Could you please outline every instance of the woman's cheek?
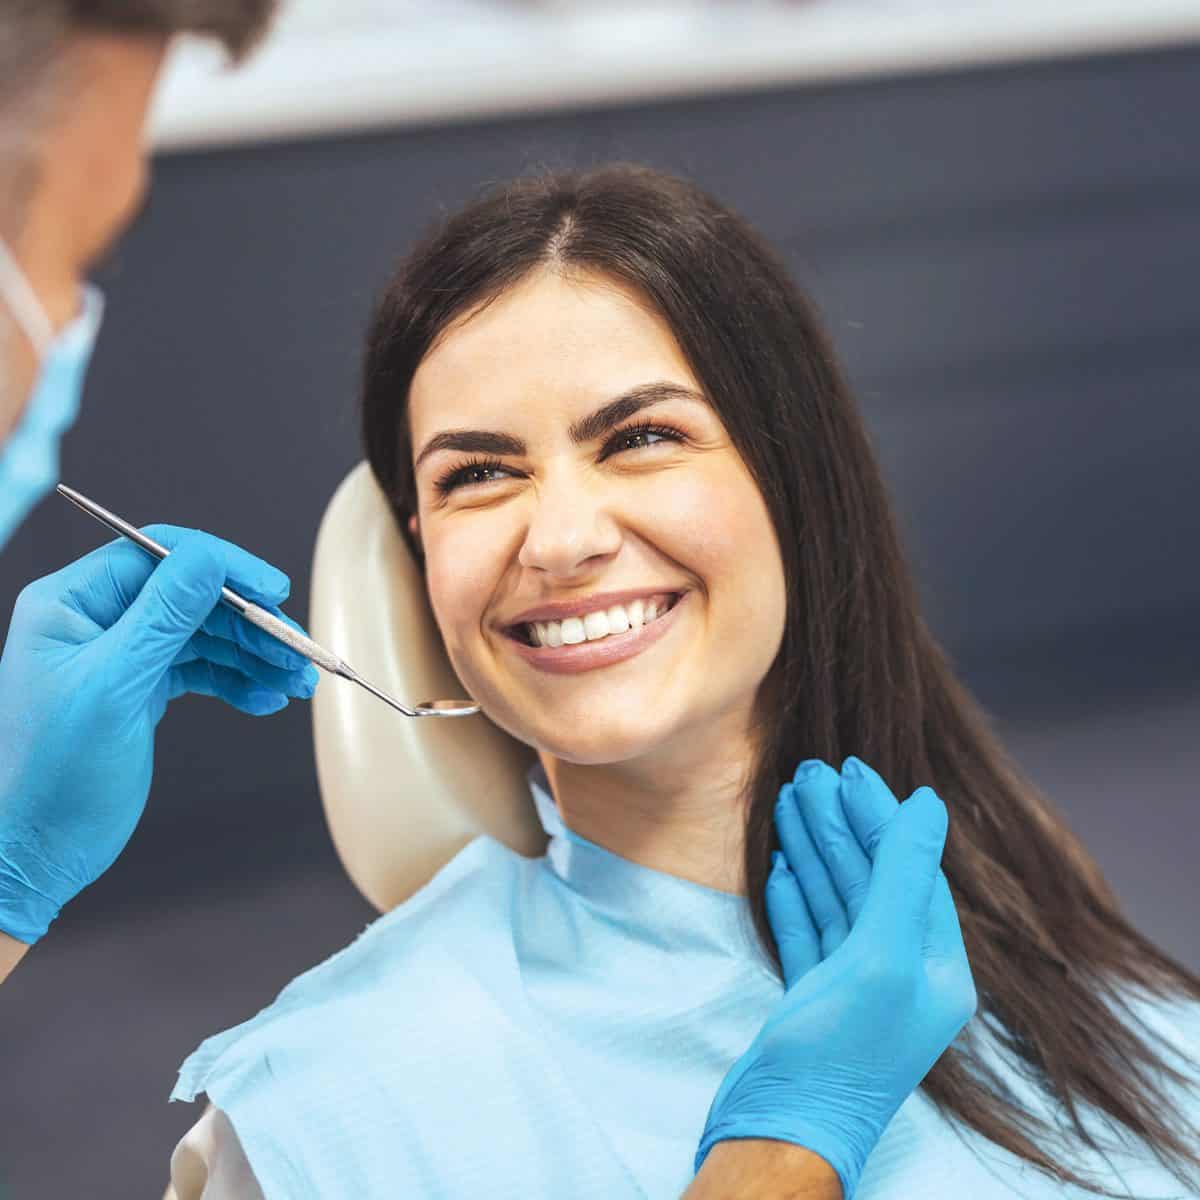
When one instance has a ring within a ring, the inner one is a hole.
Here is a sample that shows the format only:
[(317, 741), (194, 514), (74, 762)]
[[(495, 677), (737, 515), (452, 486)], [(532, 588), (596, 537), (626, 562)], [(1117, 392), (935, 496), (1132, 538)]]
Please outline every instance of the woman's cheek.
[(459, 513), (429, 534), (425, 543), (427, 585), (437, 623), (448, 646), (459, 645), (481, 626), (482, 616), (495, 593), (503, 572), (500, 531), (490, 527), (485, 514)]
[(786, 601), (782, 560), (766, 503), (740, 460), (712, 459), (705, 470), (679, 471), (666, 487), (660, 487), (654, 507), (660, 548), (699, 580), (707, 596), (707, 619), (729, 646), (766, 647), (771, 658), (782, 634)]
[(680, 471), (660, 477), (652, 493), (653, 506), (644, 510), (653, 514), (652, 523), (661, 533), (661, 548), (685, 568), (700, 576), (706, 584), (728, 564), (744, 556), (747, 538), (759, 537), (760, 531), (744, 511), (745, 498), (739, 495), (738, 480), (731, 480), (728, 472)]

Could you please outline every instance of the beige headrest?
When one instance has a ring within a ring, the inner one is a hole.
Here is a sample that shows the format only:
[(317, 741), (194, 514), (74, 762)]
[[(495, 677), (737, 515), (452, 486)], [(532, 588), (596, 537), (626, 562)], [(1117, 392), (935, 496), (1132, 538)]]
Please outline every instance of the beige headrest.
[[(319, 787), (335, 846), (353, 882), (383, 912), (419, 890), (470, 838), (484, 831), (523, 854), (540, 854), (546, 841), (524, 778), (534, 754), (483, 717), (407, 719), (352, 682), (324, 673), (312, 705)], [(365, 461), (352, 470), (331, 499), (320, 526), (314, 557), (309, 631), (315, 640), (343, 659), (367, 680), (404, 704), (466, 696), (447, 658), (428, 602), (423, 578)]]

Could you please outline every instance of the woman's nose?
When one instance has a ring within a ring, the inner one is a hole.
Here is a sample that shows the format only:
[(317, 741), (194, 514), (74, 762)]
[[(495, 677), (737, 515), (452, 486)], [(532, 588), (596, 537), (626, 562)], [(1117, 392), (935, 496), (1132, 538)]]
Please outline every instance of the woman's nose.
[(582, 487), (560, 486), (542, 486), (534, 499), (534, 506), (518, 557), (520, 565), (556, 576), (570, 576), (615, 554), (621, 543), (620, 527), (601, 497)]

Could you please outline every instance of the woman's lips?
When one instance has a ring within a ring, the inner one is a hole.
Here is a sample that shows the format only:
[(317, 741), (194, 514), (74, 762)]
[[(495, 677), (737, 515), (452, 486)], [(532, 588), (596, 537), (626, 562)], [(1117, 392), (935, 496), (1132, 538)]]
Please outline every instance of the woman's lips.
[(639, 654), (663, 636), (674, 622), (689, 593), (685, 592), (680, 595), (671, 608), (651, 622), (621, 634), (610, 634), (595, 641), (557, 647), (532, 646), (511, 638), (506, 640), (519, 656), (536, 669), (559, 674), (573, 674), (620, 662)]

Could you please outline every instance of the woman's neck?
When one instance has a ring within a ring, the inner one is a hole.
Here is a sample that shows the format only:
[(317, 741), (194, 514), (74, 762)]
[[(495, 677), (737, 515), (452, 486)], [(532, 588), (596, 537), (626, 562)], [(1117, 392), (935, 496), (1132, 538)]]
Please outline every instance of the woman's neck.
[(744, 893), (743, 855), (746, 814), (746, 791), (755, 758), (749, 734), (726, 731), (693, 732), (676, 747), (658, 747), (653, 755), (613, 764), (579, 765), (541, 753), (540, 758), (562, 818), (572, 832), (640, 865), (725, 892)]

